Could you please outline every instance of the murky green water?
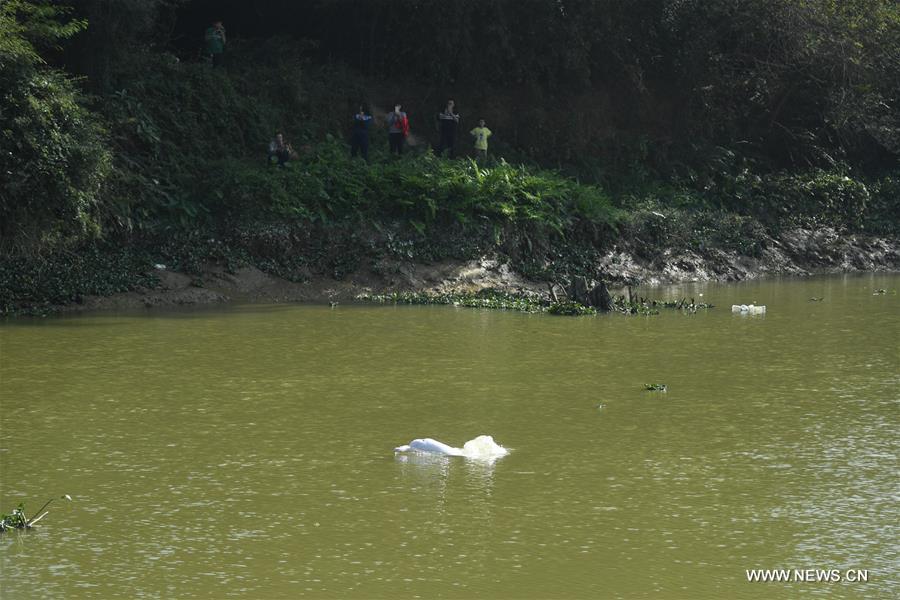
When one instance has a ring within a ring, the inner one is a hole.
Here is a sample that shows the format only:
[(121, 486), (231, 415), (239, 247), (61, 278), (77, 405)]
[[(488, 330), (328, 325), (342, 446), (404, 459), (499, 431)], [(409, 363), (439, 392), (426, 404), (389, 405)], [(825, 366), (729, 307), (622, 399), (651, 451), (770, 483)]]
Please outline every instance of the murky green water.
[[(0, 536), (1, 598), (177, 597), (318, 598), (422, 597), (687, 598), (889, 597), (900, 587), (900, 480), (897, 455), (900, 448), (900, 275), (869, 275), (652, 290), (654, 297), (702, 294), (720, 307), (697, 315), (571, 318), (441, 307), (262, 306), (133, 315), (105, 314), (9, 322), (0, 326), (0, 510), (23, 501), (34, 511), (51, 495), (72, 494), (75, 503), (56, 502), (39, 529)], [(394, 457), (392, 447), (426, 435), (457, 445), (486, 432), (513, 452), (492, 465), (444, 457)], [(869, 569), (869, 583), (747, 583), (746, 568)], [(753, 301), (769, 306), (765, 317), (733, 316), (730, 304)], [(649, 381), (669, 384), (665, 394), (642, 391)]]

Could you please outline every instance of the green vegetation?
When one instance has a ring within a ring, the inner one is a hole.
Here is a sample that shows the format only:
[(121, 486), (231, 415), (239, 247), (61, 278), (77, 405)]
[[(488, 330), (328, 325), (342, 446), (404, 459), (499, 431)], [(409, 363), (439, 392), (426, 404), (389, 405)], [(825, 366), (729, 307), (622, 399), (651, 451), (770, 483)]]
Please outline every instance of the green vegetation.
[(654, 391), (667, 392), (667, 385), (659, 383), (651, 383), (649, 384), (644, 384), (644, 389), (647, 391)]
[(0, 533), (7, 531), (9, 529), (26, 529), (28, 522), (24, 512), (24, 504), (20, 503), (10, 514), (0, 514)]
[[(490, 289), (486, 289), (475, 293), (398, 292), (382, 295), (360, 295), (357, 300), (385, 304), (442, 305), (449, 305), (473, 308), (484, 308), (510, 310), (525, 312), (545, 312), (549, 314), (571, 316), (597, 315), (597, 309), (568, 299), (552, 302), (533, 295), (523, 294), (516, 294)], [(692, 298), (689, 304), (686, 299), (675, 301), (659, 301), (641, 298), (628, 301), (624, 296), (613, 297), (613, 310), (624, 314), (659, 315), (659, 308), (677, 309), (687, 313), (694, 313), (701, 308), (705, 309), (712, 308), (711, 304), (701, 303), (695, 304)]]
[[(20, 503), (10, 514), (0, 514), (0, 534), (10, 529), (30, 529), (38, 522), (44, 518), (49, 512), (44, 510), (56, 499), (51, 497), (35, 514), (31, 519), (27, 518), (24, 507), (24, 503)], [(72, 502), (72, 497), (65, 493), (60, 499), (64, 499)]]
[(61, 305), (79, 303), (85, 295), (107, 295), (142, 288), (153, 288), (158, 281), (152, 271), (153, 257), (148, 250), (103, 243), (91, 243), (74, 251), (62, 248), (36, 255), (24, 254), (7, 255), (9, 259), (0, 261), (0, 315), (11, 314), (45, 315)]
[(597, 235), (612, 231), (619, 216), (607, 196), (598, 188), (580, 185), (555, 173), (512, 166), (503, 161), (484, 168), (472, 160), (447, 162), (426, 153), (399, 161), (387, 161), (368, 164), (349, 158), (344, 144), (329, 139), (316, 146), (316, 153), (293, 162), (288, 169), (276, 170), (244, 162), (230, 161), (215, 164), (199, 178), (199, 186), (206, 191), (206, 198), (198, 202), (197, 211), (214, 218), (238, 222), (250, 220), (296, 220), (319, 225), (345, 221), (368, 223), (374, 218), (384, 221), (396, 220), (422, 234), (430, 232), (434, 226), (462, 225), (489, 221), (495, 228), (499, 240), (505, 228), (514, 229), (519, 235), (536, 240), (551, 240), (578, 229), (586, 229)]
[(598, 312), (595, 308), (583, 305), (575, 301), (561, 301), (550, 303), (547, 307), (547, 312), (550, 314), (570, 316), (594, 315)]
[[(900, 141), (900, 57), (900, 7), (882, 0), (796, 3), (718, 0), (704, 3), (570, 0), (524, 6), (501, 0), (453, 3), (456, 16), (438, 34), (413, 24), (434, 21), (438, 5), (412, 10), (412, 0), (399, 1), (407, 20), (368, 27), (375, 15), (387, 14), (385, 1), (351, 2), (353, 18), (343, 18), (348, 3), (323, 1), (307, 8), (299, 30), (285, 31), (269, 6), (253, 8), (274, 18), (263, 39), (230, 38), (227, 69), (215, 69), (165, 36), (173, 30), (184, 37), (179, 17), (195, 7), (191, 0), (126, 0), (109, 12), (99, 0), (78, 1), (76, 11), (38, 1), (13, 0), (0, 4), (0, 236), (0, 313), (42, 312), (85, 296), (154, 286), (153, 263), (198, 274), (206, 263), (248, 264), (297, 282), (317, 273), (341, 278), (362, 267), (376, 269), (381, 258), (426, 261), (496, 255), (527, 276), (557, 281), (577, 276), (596, 278), (598, 257), (617, 244), (650, 261), (669, 248), (760, 257), (778, 231), (795, 226), (900, 236), (900, 175), (896, 170)], [(435, 92), (460, 98), (467, 115), (483, 115), (496, 132), (491, 162), (437, 159), (428, 152)], [(347, 118), (361, 101), (387, 106), (399, 89), (405, 90), (417, 142), (401, 160), (386, 155), (386, 133), (374, 128), (370, 164), (348, 157)], [(300, 154), (285, 170), (265, 164), (266, 145), (277, 129), (283, 130)], [(534, 26), (579, 43), (534, 44)], [(652, 314), (655, 305), (618, 303), (623, 312)], [(222, 8), (237, 20), (252, 4), (235, 1)]]
[(73, 36), (86, 26), (83, 21), (59, 22), (68, 11), (62, 8), (14, 0), (0, 4), (0, 146), (0, 231), (2, 245), (33, 243), (37, 238), (52, 243), (74, 237), (94, 236), (100, 233), (95, 211), (100, 199), (99, 188), (109, 171), (109, 153), (104, 145), (104, 132), (99, 119), (86, 108), (74, 82), (62, 72), (48, 67), (39, 54), (39, 50), (54, 46), (64, 39)]
[(541, 312), (547, 309), (547, 304), (536, 298), (491, 290), (483, 290), (476, 293), (441, 293), (419, 292), (401, 292), (384, 295), (363, 295), (358, 298), (364, 301), (387, 304), (436, 305), (449, 305), (473, 308), (485, 308), (511, 310), (526, 312)]

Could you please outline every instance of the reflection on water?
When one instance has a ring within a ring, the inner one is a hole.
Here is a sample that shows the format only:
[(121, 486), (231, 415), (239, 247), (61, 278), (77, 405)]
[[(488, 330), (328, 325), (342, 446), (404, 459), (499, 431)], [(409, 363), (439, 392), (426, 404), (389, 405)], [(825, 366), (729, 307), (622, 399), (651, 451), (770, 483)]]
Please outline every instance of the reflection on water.
[(493, 457), (482, 459), (465, 459), (438, 454), (413, 452), (406, 454), (395, 454), (395, 460), (399, 467), (400, 476), (424, 487), (430, 485), (434, 487), (425, 490), (426, 494), (432, 493), (436, 502), (444, 500), (446, 489), (451, 476), (463, 480), (457, 484), (474, 493), (471, 498), (473, 503), (477, 503), (478, 497), (490, 497), (493, 484), (494, 469), (500, 457)]
[[(793, 598), (798, 596), (889, 597), (898, 586), (900, 377), (900, 276), (872, 275), (718, 285), (694, 284), (642, 293), (659, 298), (698, 297), (722, 307), (692, 315), (665, 312), (657, 317), (567, 318), (439, 307), (258, 307), (131, 315), (93, 315), (8, 322), (0, 330), (0, 510), (24, 500), (34, 509), (49, 497), (70, 492), (76, 502), (54, 505), (40, 529), (0, 537), (0, 596), (6, 597), (541, 597)], [(457, 441), (484, 430), (515, 450), (497, 462), (424, 454), (392, 454), (393, 443), (426, 431)], [(745, 568), (863, 568), (871, 571), (869, 584), (747, 584)], [(766, 316), (731, 314), (731, 304), (766, 304)], [(647, 382), (667, 383), (667, 394), (644, 392)]]

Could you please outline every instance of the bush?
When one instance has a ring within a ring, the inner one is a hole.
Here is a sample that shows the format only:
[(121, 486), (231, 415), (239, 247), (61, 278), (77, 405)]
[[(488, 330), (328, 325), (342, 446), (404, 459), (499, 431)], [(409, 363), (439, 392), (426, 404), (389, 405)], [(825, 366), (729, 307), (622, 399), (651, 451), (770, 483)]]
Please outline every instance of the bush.
[(131, 248), (126, 245), (88, 242), (84, 245), (73, 248), (74, 252), (59, 250), (38, 257), (31, 254), (7, 254), (0, 263), (0, 316), (18, 313), (41, 314), (52, 309), (52, 306), (79, 302), (84, 295), (106, 295), (131, 290), (139, 286), (154, 286), (157, 280), (152, 273), (152, 262), (149, 254)]
[(871, 193), (865, 183), (840, 172), (814, 170), (809, 172), (796, 174), (780, 173), (763, 176), (743, 175), (735, 180), (735, 195), (731, 202), (736, 210), (749, 213), (769, 223), (789, 222), (841, 226), (857, 229), (862, 225)]
[(900, 234), (900, 174), (892, 174), (884, 177), (873, 185), (865, 227), (868, 231), (879, 234)]
[(240, 218), (267, 216), (279, 219), (303, 219), (320, 223), (351, 220), (404, 220), (420, 232), (452, 224), (476, 224), (486, 219), (499, 225), (508, 224), (523, 228), (540, 237), (565, 237), (582, 230), (613, 230), (620, 215), (600, 188), (584, 186), (549, 171), (533, 171), (502, 162), (493, 166), (481, 166), (472, 161), (449, 161), (426, 155), (369, 164), (350, 158), (346, 147), (332, 138), (284, 169), (262, 166), (255, 162), (230, 160), (211, 163), (198, 179), (194, 192), (200, 204), (212, 215)]
[(636, 251), (645, 258), (652, 259), (664, 249), (688, 249), (702, 253), (716, 249), (730, 251), (747, 256), (760, 256), (765, 247), (768, 238), (765, 227), (754, 217), (719, 211), (704, 210), (694, 211), (657, 206), (644, 206), (630, 214), (623, 231), (625, 238), (633, 241)]

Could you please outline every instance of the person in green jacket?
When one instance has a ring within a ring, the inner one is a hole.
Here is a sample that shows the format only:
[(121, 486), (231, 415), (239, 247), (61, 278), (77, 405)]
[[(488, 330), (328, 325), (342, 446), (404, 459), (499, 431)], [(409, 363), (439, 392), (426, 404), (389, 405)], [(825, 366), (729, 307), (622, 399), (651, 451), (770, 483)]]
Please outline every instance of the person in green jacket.
[(218, 19), (206, 30), (204, 38), (205, 42), (206, 52), (211, 58), (213, 66), (222, 66), (224, 63), (224, 53), (226, 42), (226, 33), (222, 22)]
[(488, 146), (488, 139), (492, 134), (491, 130), (486, 127), (484, 119), (480, 119), (477, 127), (471, 130), (470, 134), (475, 138), (474, 143), (477, 158), (486, 159)]

